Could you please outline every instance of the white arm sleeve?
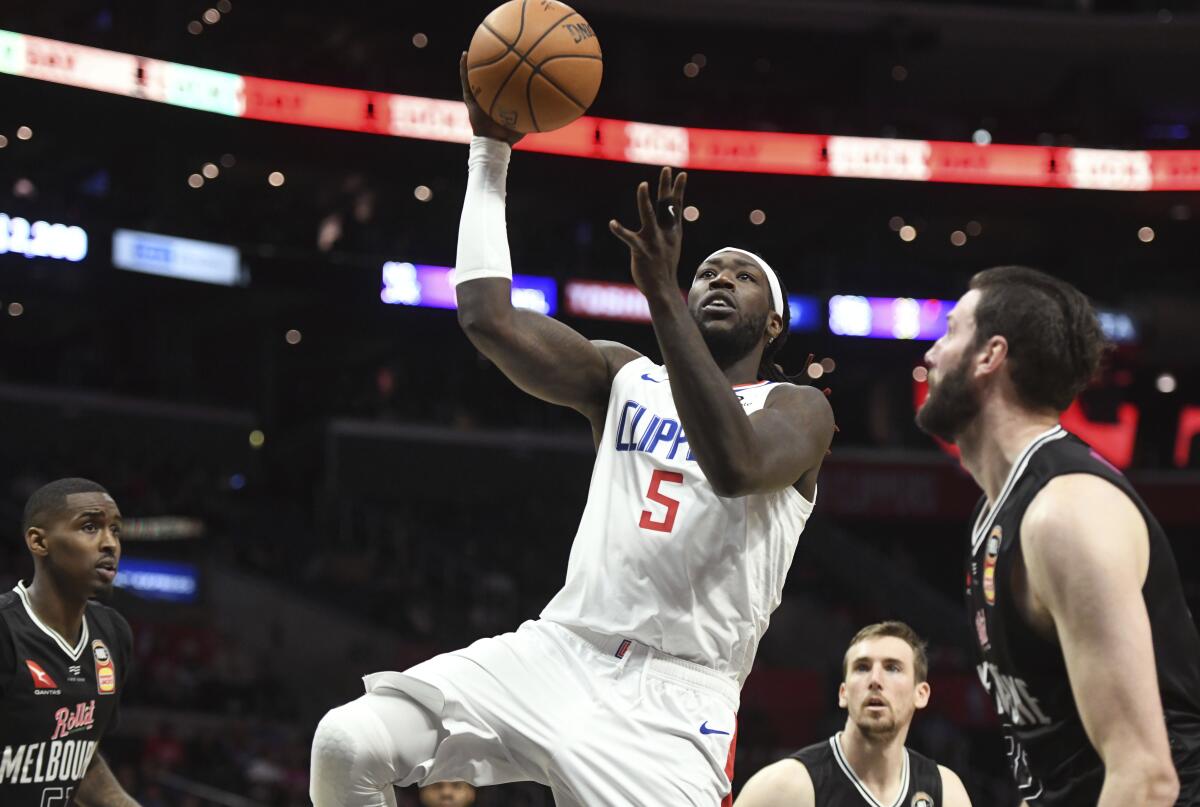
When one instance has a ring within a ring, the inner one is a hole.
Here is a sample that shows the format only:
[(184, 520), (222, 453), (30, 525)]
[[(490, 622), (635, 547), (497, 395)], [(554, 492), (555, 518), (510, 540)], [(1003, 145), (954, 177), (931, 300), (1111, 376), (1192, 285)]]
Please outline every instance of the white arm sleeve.
[(485, 277), (513, 278), (505, 218), (506, 179), (511, 150), (508, 144), (498, 140), (474, 136), (470, 145), (467, 188), (460, 223), (457, 248), (456, 266), (453, 276), (454, 285)]

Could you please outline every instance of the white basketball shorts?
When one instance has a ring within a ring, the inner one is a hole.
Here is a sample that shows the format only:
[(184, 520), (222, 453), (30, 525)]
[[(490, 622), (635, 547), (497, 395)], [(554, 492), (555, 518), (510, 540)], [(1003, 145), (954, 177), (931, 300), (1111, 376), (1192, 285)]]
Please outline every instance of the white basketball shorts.
[(539, 620), (525, 622), (516, 632), (477, 641), (465, 649), (441, 655), (403, 672), (380, 672), (364, 678), (368, 693), (408, 695), (439, 717), (447, 734), (432, 758), (417, 766), (398, 786), (459, 779), (480, 786), (531, 780), (551, 787), (559, 807), (713, 807), (730, 802), (739, 689), (734, 681), (709, 669), (661, 653), (628, 640)]

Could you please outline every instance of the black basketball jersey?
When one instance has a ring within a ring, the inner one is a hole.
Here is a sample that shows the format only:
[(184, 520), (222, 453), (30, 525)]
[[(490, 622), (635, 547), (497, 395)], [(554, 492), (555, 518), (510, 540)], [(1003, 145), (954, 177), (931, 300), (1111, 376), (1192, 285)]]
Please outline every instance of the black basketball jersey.
[(33, 611), (23, 584), (0, 596), (0, 803), (5, 807), (65, 807), (73, 803), (75, 792), (95, 754), (102, 735), (114, 722), (131, 652), (132, 636), (128, 623), (114, 610), (93, 601), (87, 604), (80, 636), (74, 645), (41, 622)]
[(1086, 736), (1074, 699), (1060, 645), (1039, 635), (1021, 614), (1013, 594), (1012, 571), (1022, 563), (1020, 526), (1026, 510), (1039, 491), (1056, 475), (1088, 473), (1106, 479), (1131, 499), (1145, 519), (1149, 536), (1149, 566), (1142, 592), (1151, 625), (1159, 687), (1174, 760), (1182, 784), (1179, 805), (1200, 805), (1200, 636), (1187, 606), (1173, 553), (1164, 531), (1121, 472), (1100, 457), (1089, 446), (1058, 426), (1035, 439), (1018, 457), (993, 508), (987, 509), (986, 497), (977, 508), (967, 562), (966, 599), (981, 658), (978, 671), (1003, 723), (1010, 768), (1025, 802), (1038, 807), (1095, 806), (1104, 779), (1103, 763)]
[(890, 805), (879, 801), (859, 779), (846, 759), (841, 745), (839, 733), (825, 741), (805, 748), (790, 756), (805, 765), (813, 784), (815, 797), (815, 807), (864, 807), (864, 803), (870, 807), (942, 807), (942, 780), (937, 764), (928, 758), (906, 748), (900, 789), (895, 800)]

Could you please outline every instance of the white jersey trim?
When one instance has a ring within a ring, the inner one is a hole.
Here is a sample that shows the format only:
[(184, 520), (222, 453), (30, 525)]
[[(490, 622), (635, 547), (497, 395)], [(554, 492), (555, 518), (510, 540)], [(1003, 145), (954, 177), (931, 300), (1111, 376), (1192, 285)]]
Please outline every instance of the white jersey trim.
[(972, 534), (972, 553), (976, 553), (1001, 508), (1023, 474), (1036, 451), (1046, 444), (1065, 437), (1069, 434), (1061, 425), (1057, 425), (1037, 436), (1023, 449), (1014, 463), (995, 503), (981, 511)]
[[(843, 772), (869, 805), (873, 807), (888, 807), (877, 799), (859, 778), (850, 765), (844, 754), (840, 741), (841, 732), (837, 732), (829, 741), (836, 761)], [(910, 789), (910, 776), (909, 753), (905, 747), (903, 760), (900, 787), (895, 800), (890, 807), (901, 807), (905, 797)]]
[(78, 643), (73, 649), (69, 642), (56, 631), (44, 624), (35, 613), (30, 602), (28, 592), (22, 581), (18, 581), (14, 589), (21, 601), (27, 613), (36, 626), (52, 639), (65, 654), (73, 660), (78, 660), (87, 646), (89, 639), (89, 630), (86, 615), (84, 616), (80, 638)]

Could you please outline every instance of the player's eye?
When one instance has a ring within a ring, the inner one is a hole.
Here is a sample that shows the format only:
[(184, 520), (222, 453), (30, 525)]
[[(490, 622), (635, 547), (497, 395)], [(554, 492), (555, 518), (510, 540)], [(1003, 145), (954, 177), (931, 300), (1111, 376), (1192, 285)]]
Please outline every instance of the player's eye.
[(746, 280), (754, 281), (754, 277), (747, 273), (742, 273), (739, 275), (739, 279)]
[(98, 526), (93, 522), (86, 522), (83, 526), (83, 531), (90, 533), (96, 532), (98, 530)]

